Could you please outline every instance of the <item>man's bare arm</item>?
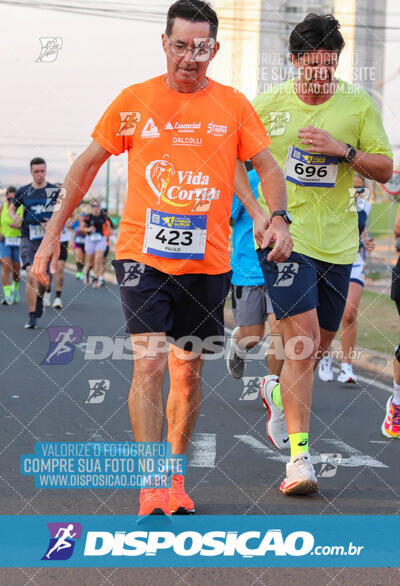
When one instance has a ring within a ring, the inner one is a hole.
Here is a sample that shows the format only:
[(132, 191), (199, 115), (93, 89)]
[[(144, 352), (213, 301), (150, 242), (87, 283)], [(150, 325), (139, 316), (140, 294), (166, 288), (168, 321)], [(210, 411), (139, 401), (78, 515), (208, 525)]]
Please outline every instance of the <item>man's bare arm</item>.
[[(283, 174), (279, 166), (274, 159), (267, 148), (266, 148), (251, 159), (252, 164), (256, 170), (259, 177), (264, 198), (271, 214), (278, 210), (286, 210), (287, 206), (286, 184)], [(255, 236), (260, 248), (265, 249), (274, 242), (274, 247), (267, 257), (269, 261), (281, 262), (289, 256), (293, 247), (293, 243), (290, 235), (288, 226), (285, 221), (281, 216), (277, 216), (271, 219), (270, 225), (262, 235), (261, 224), (258, 217), (253, 217)]]
[(243, 163), (237, 158), (235, 173), (234, 184), (234, 193), (246, 209), (250, 216), (253, 220), (258, 217), (263, 218), (265, 225), (265, 229), (269, 226), (269, 216), (259, 204), (254, 196), (249, 183), (248, 174)]

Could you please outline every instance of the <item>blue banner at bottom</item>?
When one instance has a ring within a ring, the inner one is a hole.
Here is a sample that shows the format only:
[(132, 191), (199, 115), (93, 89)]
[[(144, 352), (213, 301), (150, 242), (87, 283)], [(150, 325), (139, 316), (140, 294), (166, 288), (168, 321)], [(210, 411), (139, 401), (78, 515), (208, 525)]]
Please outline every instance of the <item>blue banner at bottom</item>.
[(142, 517), (132, 516), (0, 516), (0, 567), (222, 567), (398, 567), (400, 548), (400, 516), (177, 516), (173, 517), (161, 516)]

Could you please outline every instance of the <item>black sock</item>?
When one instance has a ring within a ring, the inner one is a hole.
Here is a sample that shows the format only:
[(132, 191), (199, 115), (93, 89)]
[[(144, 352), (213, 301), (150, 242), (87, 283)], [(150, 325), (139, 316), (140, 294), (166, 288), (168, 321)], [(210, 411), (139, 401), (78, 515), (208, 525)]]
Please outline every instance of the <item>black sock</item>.
[(61, 296), (62, 291), (56, 291), (56, 298), (60, 298)]
[(35, 312), (29, 312), (29, 317), (35, 317)]
[(41, 295), (37, 294), (37, 299), (41, 299), (44, 297)]
[(83, 263), (80, 262), (76, 262), (77, 270), (78, 272), (82, 272), (83, 271), (83, 267), (84, 267)]

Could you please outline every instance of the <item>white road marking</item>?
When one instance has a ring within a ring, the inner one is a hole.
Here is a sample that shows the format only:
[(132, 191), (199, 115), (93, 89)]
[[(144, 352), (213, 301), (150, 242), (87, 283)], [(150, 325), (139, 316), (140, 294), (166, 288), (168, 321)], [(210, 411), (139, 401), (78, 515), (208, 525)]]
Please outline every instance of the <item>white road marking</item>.
[(195, 433), (192, 437), (191, 442), (192, 454), (190, 459), (188, 465), (192, 467), (213, 468), (215, 467), (216, 451), (216, 434), (202, 433)]
[(335, 447), (343, 455), (345, 454), (349, 457), (343, 457), (341, 464), (344, 467), (360, 467), (365, 466), (377, 468), (388, 468), (388, 466), (373, 457), (366, 455), (354, 448), (342, 440), (323, 438), (323, 441)]
[(283, 453), (281, 454), (275, 451), (271, 448), (257, 439), (250, 435), (234, 435), (234, 438), (247, 445), (255, 451), (261, 455), (265, 456), (272, 460), (286, 463), (289, 459)]
[[(342, 455), (342, 460), (340, 466), (347, 467), (361, 467), (365, 466), (383, 468), (389, 467), (370, 456), (364, 454), (342, 441), (334, 439), (322, 439), (327, 443), (335, 447)], [(250, 435), (234, 435), (234, 437), (251, 448), (259, 454), (266, 457), (271, 460), (286, 463), (288, 460), (288, 455), (278, 453), (268, 446)], [(313, 450), (309, 450), (314, 464), (321, 461), (321, 457), (320, 453)]]

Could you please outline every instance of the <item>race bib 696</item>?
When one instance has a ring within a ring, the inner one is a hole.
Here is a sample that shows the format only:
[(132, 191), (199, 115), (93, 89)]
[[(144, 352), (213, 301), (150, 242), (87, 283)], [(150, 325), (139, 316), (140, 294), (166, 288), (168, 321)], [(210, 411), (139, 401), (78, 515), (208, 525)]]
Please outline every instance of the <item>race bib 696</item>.
[(284, 171), (285, 179), (301, 186), (327, 187), (334, 187), (336, 180), (338, 169), (338, 157), (319, 154), (309, 153), (291, 145), (288, 150)]

